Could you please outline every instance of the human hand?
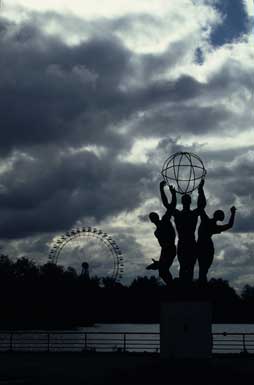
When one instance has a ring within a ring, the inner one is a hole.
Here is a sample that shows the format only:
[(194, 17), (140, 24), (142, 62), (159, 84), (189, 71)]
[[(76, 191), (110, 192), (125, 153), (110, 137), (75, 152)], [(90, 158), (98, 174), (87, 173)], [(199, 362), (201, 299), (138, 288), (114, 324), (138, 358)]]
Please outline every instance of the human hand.
[(174, 194), (176, 191), (174, 186), (172, 185), (169, 186), (169, 187), (171, 194)]
[(199, 189), (203, 188), (205, 181), (206, 180), (202, 179), (201, 180), (198, 187)]
[(166, 184), (165, 180), (162, 180), (160, 183), (160, 187), (163, 188), (167, 185)]
[(236, 207), (234, 206), (233, 205), (230, 209), (230, 210), (233, 215), (236, 211)]

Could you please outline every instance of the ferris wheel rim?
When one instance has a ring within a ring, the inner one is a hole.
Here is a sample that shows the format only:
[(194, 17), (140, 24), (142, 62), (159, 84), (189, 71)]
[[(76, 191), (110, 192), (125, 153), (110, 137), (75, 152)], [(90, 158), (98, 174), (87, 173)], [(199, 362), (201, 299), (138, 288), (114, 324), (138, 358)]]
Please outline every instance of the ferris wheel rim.
[(78, 237), (86, 236), (90, 236), (99, 239), (109, 251), (113, 258), (113, 266), (112, 271), (111, 278), (118, 282), (122, 278), (123, 268), (123, 255), (120, 248), (111, 236), (107, 233), (99, 229), (89, 226), (84, 227), (80, 227), (74, 228), (68, 231), (60, 236), (54, 241), (53, 245), (50, 250), (49, 255), (49, 259), (50, 263), (57, 264), (61, 252), (66, 245)]

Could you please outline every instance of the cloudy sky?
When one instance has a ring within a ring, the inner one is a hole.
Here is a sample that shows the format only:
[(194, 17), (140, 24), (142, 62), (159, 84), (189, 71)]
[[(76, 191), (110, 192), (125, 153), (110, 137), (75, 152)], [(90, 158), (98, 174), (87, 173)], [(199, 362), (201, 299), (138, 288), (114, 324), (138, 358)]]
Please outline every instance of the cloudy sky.
[[(158, 258), (160, 249), (153, 235), (154, 229), (147, 216), (151, 210), (163, 213), (158, 187), (162, 162), (175, 151), (192, 151), (202, 158), (208, 171), (205, 189), (208, 200), (207, 211), (210, 216), (215, 209), (223, 208), (228, 216), (230, 207), (234, 204), (238, 208), (235, 228), (226, 234), (215, 236), (216, 256), (210, 276), (226, 278), (237, 289), (247, 283), (254, 286), (254, 174), (254, 133), (253, 129), (254, 75), (254, 9), (252, 0), (100, 0), (96, 1), (84, 0), (3, 0), (0, 12), (0, 103), (1, 129), (0, 152), (0, 223), (1, 251), (15, 258), (24, 255), (45, 263), (53, 239), (72, 228), (80, 226), (94, 226), (109, 233), (121, 248), (125, 258), (125, 283), (137, 275), (146, 274), (145, 267), (153, 257)], [(178, 265), (176, 260), (173, 270), (177, 275)], [(193, 193), (193, 208), (197, 198)]]

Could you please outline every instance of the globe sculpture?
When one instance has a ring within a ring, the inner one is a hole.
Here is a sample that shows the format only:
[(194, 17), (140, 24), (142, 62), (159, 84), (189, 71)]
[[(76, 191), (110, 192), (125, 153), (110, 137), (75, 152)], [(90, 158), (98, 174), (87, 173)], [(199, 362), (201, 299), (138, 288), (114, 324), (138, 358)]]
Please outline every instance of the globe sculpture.
[(202, 161), (200, 157), (195, 154), (188, 152), (177, 152), (166, 159), (163, 165), (161, 173), (163, 178), (168, 186), (173, 185), (178, 193), (182, 194), (186, 194), (191, 193), (196, 189), (197, 189), (200, 182), (206, 175), (206, 170)]

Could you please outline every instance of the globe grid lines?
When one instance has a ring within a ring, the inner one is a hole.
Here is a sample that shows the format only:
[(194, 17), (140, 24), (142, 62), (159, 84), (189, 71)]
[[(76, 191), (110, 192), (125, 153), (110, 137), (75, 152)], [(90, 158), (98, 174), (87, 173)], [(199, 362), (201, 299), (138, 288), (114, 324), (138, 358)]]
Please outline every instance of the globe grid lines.
[[(163, 165), (162, 169), (161, 174), (164, 180), (168, 186), (174, 181), (176, 185), (176, 191), (181, 194), (191, 193), (198, 187), (200, 180), (204, 179), (206, 175), (206, 170), (202, 161), (200, 157), (193, 153), (189, 152), (177, 152), (166, 159)], [(181, 172), (183, 170), (186, 172), (189, 168), (188, 176), (182, 177)], [(182, 186), (185, 182), (185, 187)]]
[(124, 260), (123, 255), (119, 247), (115, 241), (105, 232), (97, 228), (93, 228), (89, 226), (90, 227), (75, 228), (69, 231), (57, 238), (49, 252), (49, 262), (52, 263), (57, 264), (65, 247), (75, 240), (79, 238), (85, 238), (95, 239), (103, 243), (105, 247), (109, 252), (113, 260), (113, 266), (110, 278), (117, 282), (122, 278), (123, 271), (124, 265)]

